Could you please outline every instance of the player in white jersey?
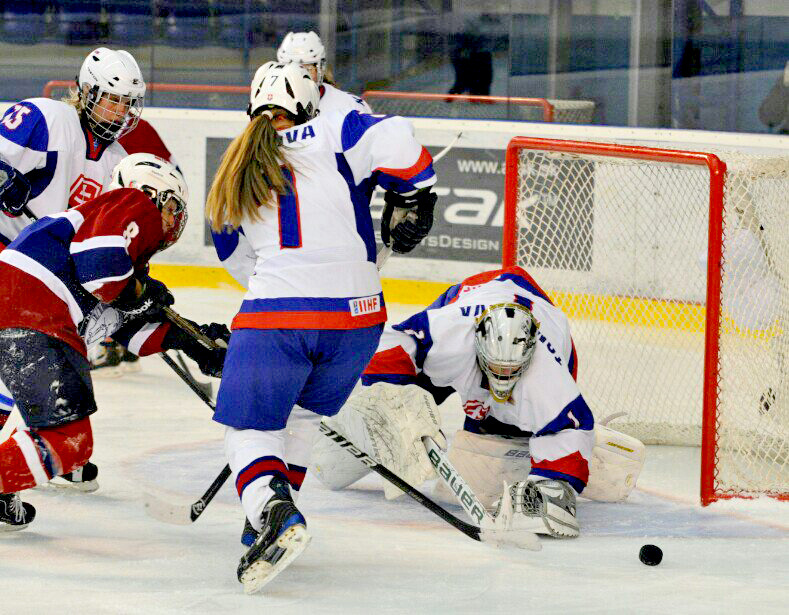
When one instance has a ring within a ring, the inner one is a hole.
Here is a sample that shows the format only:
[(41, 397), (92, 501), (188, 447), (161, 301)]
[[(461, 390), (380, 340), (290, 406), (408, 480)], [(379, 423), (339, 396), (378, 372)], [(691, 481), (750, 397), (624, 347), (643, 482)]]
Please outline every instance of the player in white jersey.
[(225, 448), (239, 497), (248, 519), (260, 534), (240, 562), (237, 573), (247, 592), (257, 591), (299, 555), (309, 540), (305, 521), (292, 500), (304, 480), (312, 442), (320, 416), (332, 416), (340, 409), (376, 348), (386, 316), (377, 268), (373, 227), (369, 207), (370, 193), (377, 183), (415, 213), (389, 231), (394, 249), (404, 253), (416, 246), (429, 232), (436, 198), (430, 188), (436, 181), (429, 152), (414, 140), (410, 124), (400, 117), (377, 117), (352, 111), (341, 117), (317, 115), (318, 87), (298, 64), (274, 65), (253, 80), (249, 127), (227, 149), (208, 196), (206, 210), (214, 232), (226, 227), (242, 229), (257, 257), (243, 303), (234, 320), (214, 420), (226, 425)]
[[(603, 455), (612, 467), (602, 484), (590, 485), (597, 499), (620, 500), (628, 494), (609, 486), (610, 481), (630, 492), (643, 462), (643, 445), (603, 427), (610, 451), (595, 445), (595, 420), (576, 383), (577, 359), (567, 319), (523, 268), (514, 267), (480, 274), (451, 287), (432, 304), (401, 323), (386, 327), (377, 351), (362, 375), (362, 383), (369, 386), (328, 423), (405, 480), (417, 484), (436, 475), (419, 439), (422, 435), (439, 436), (437, 423), (428, 419), (438, 414), (408, 405), (407, 399), (424, 399), (423, 395), (411, 396), (408, 384), (430, 390), (439, 403), (456, 391), (466, 415), (464, 429), (456, 433), (449, 457), (484, 505), (493, 507), (506, 481), (515, 506), (513, 527), (558, 537), (577, 537), (580, 528), (575, 517), (576, 495), (585, 491), (595, 459)], [(370, 471), (327, 439), (320, 439), (313, 454), (316, 474), (333, 489), (345, 487)], [(386, 412), (385, 404), (393, 389), (400, 389), (403, 399), (395, 412)], [(609, 461), (606, 456), (620, 452), (622, 442), (634, 452), (630, 457)], [(621, 472), (632, 476), (628, 484)]]
[(327, 64), (325, 49), (318, 35), (314, 32), (290, 32), (286, 35), (277, 51), (277, 61), (281, 63), (297, 62), (308, 71), (313, 80), (318, 84), (320, 94), (319, 110), (325, 114), (336, 110), (345, 111), (356, 110), (365, 113), (373, 112), (367, 103), (359, 97), (336, 87)]
[[(348, 92), (338, 89), (327, 72), (325, 48), (315, 32), (289, 32), (285, 37), (277, 52), (277, 62), (267, 62), (258, 68), (253, 82), (260, 80), (266, 71), (278, 63), (296, 63), (306, 70), (319, 87), (320, 98), (318, 107), (322, 115), (336, 117), (340, 122), (348, 111), (372, 112), (368, 104), (360, 98)], [(244, 234), (235, 233), (212, 234), (218, 256), (229, 273), (245, 288), (256, 259), (254, 251)]]
[[(116, 140), (134, 128), (143, 105), (145, 84), (137, 63), (128, 52), (99, 48), (88, 54), (81, 67), (69, 103), (44, 98), (26, 99), (10, 107), (0, 121), (0, 210), (4, 215), (0, 216), (0, 251), (17, 236), (22, 230), (37, 218), (61, 212), (81, 204), (105, 191), (110, 182), (112, 169), (127, 153)], [(83, 469), (63, 477), (75, 486), (84, 490), (97, 489), (95, 466), (91, 462)], [(4, 386), (0, 390), (0, 428), (9, 415), (13, 401)]]

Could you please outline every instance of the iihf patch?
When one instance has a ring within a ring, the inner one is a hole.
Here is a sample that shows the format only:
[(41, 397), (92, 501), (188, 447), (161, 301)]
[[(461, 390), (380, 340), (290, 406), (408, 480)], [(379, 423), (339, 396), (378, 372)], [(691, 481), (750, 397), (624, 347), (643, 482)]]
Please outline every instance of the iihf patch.
[(374, 296), (363, 297), (349, 300), (350, 312), (352, 316), (359, 316), (374, 313), (380, 311), (381, 307), (379, 295), (372, 295)]

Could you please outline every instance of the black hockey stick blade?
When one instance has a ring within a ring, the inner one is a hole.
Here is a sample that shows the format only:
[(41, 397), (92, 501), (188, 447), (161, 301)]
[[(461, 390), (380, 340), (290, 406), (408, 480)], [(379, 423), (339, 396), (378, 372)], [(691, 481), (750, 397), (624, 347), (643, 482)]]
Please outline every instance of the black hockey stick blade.
[(192, 373), (187, 365), (181, 351), (175, 351), (176, 360), (179, 365), (190, 378), (209, 398), (213, 393), (212, 382), (202, 382), (197, 380)]
[(201, 497), (191, 504), (176, 504), (167, 501), (150, 492), (144, 493), (144, 505), (146, 514), (156, 519), (169, 524), (184, 525), (189, 525), (197, 520), (224, 484), (231, 474), (230, 466), (226, 465)]

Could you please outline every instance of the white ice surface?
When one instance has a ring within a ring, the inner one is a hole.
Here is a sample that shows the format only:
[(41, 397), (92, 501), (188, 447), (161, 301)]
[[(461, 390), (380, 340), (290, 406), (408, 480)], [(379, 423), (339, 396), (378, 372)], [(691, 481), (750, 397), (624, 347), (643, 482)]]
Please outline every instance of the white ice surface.
[[(314, 539), (305, 554), (268, 586), (266, 594), (245, 597), (236, 578), (243, 513), (229, 483), (193, 526), (169, 526), (145, 516), (140, 494), (144, 488), (183, 504), (198, 498), (223, 466), (221, 427), (211, 421), (208, 409), (157, 357), (143, 358), (141, 374), (94, 382), (100, 411), (94, 415), (95, 461), (100, 469), (100, 491), (88, 495), (47, 488), (23, 493), (39, 509), (35, 522), (23, 532), (0, 534), (0, 614), (48, 613), (397, 613), (786, 613), (789, 609), (789, 503), (770, 500), (722, 502), (703, 509), (698, 504), (698, 449), (650, 447), (639, 487), (625, 504), (601, 504), (579, 499), (580, 539), (564, 541), (544, 539), (542, 552), (497, 550), (469, 539), (406, 497), (384, 501), (377, 477), (369, 476), (344, 492), (328, 492), (309, 474), (299, 501)], [(175, 306), (183, 315), (201, 321), (230, 319), (241, 301), (237, 292), (177, 289)], [(664, 562), (655, 568), (640, 564), (637, 551), (646, 542), (663, 548)], [(461, 425), (461, 415), (450, 400), (441, 408), (448, 434)], [(410, 306), (389, 306), (395, 320), (414, 310)]]

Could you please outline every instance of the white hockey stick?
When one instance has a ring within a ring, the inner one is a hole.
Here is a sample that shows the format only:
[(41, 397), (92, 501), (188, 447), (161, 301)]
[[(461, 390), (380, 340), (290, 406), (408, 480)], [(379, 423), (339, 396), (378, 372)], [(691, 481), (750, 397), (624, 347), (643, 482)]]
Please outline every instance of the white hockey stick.
[[(391, 256), (392, 252), (391, 246), (384, 246), (378, 253), (376, 260), (376, 265), (379, 270), (382, 268), (387, 259)], [(448, 153), (462, 136), (464, 132), (460, 131), (451, 142), (432, 158), (434, 163), (438, 161)], [(401, 216), (392, 222), (395, 222), (394, 226), (402, 220), (405, 216)]]
[(538, 552), (542, 547), (537, 535), (531, 532), (511, 529), (511, 523), (513, 508), (510, 493), (505, 484), (502, 496), (503, 500), (500, 506), (498, 515), (494, 518), (485, 509), (471, 489), (451, 463), (446, 454), (430, 436), (423, 436), (422, 440), (429, 458), (439, 477), (453, 493), (460, 504), (470, 517), (479, 524), (480, 532), (480, 540), (502, 546), (513, 546)]

